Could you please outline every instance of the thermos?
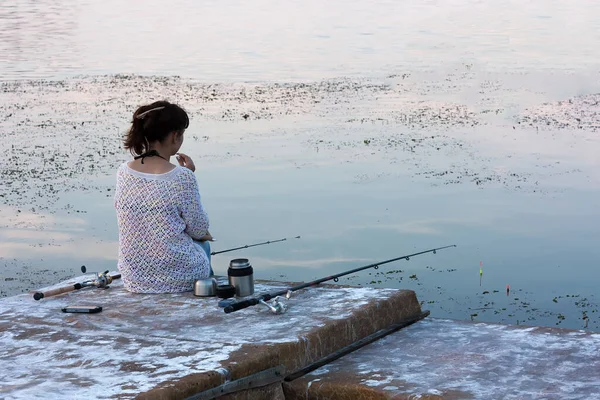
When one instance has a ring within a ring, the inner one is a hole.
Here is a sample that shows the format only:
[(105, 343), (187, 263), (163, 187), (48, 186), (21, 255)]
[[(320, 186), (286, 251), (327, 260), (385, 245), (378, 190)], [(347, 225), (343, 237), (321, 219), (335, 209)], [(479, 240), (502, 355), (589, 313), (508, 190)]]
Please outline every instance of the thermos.
[(228, 269), (228, 276), (229, 282), (235, 289), (236, 297), (243, 297), (252, 295), (254, 292), (253, 269), (248, 259), (242, 258), (238, 259), (234, 259), (230, 261), (230, 265)]

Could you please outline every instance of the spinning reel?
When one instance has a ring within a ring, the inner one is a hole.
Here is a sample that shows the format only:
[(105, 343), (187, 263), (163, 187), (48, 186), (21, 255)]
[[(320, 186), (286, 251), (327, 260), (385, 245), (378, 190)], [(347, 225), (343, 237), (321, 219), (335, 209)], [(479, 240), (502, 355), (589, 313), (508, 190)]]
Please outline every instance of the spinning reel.
[[(286, 312), (288, 308), (287, 304), (286, 304), (280, 300), (280, 296), (276, 296), (271, 302), (270, 304), (261, 299), (260, 298), (259, 303), (265, 305), (269, 310), (275, 314), (282, 314)], [(291, 290), (288, 290), (285, 296), (286, 299), (290, 299), (292, 292)]]
[[(88, 280), (81, 283), (81, 286), (84, 287), (92, 286), (103, 289), (108, 289), (110, 284), (113, 282), (113, 277), (108, 274), (109, 270), (104, 271), (106, 272), (101, 273), (95, 272), (96, 276), (94, 280)], [(86, 273), (87, 270), (85, 266), (81, 266), (81, 272)]]

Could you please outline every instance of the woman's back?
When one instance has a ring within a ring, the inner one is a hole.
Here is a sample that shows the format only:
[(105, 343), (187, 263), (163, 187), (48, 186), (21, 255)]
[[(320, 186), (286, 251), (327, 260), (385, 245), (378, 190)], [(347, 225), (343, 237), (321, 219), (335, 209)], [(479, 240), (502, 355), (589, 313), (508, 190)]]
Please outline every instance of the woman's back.
[(136, 171), (123, 162), (117, 172), (117, 182), (114, 203), (116, 209), (119, 229), (119, 261), (118, 265), (126, 289), (134, 292), (149, 293), (177, 292), (193, 290), (193, 281), (209, 276), (210, 265), (207, 256), (202, 249), (194, 244), (193, 239), (198, 239), (207, 234), (209, 226), (208, 217), (201, 203), (195, 174), (187, 168), (177, 166), (166, 173), (154, 174)]

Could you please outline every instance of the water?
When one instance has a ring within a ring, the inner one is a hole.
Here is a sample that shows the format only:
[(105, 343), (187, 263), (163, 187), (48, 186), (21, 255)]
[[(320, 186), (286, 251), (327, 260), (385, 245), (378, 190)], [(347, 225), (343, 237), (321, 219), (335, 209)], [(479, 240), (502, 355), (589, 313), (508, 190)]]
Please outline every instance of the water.
[[(2, 161), (0, 256), (5, 268), (0, 283), (2, 295), (10, 295), (77, 274), (82, 263), (92, 270), (114, 269), (118, 237), (112, 199), (116, 166), (128, 158), (117, 141), (137, 103), (164, 96), (184, 103), (193, 116), (183, 149), (196, 160), (203, 199), (212, 221), (215, 250), (298, 235), (302, 238), (213, 257), (215, 271), (224, 274), (231, 256), (249, 256), (259, 277), (305, 281), (405, 254), (455, 243), (457, 247), (342, 278), (339, 283), (413, 289), (433, 316), (599, 330), (596, 266), (600, 258), (597, 198), (600, 193), (598, 111), (593, 102), (545, 106), (541, 104), (600, 92), (596, 46), (600, 38), (600, 3), (588, 1), (470, 1), (284, 2), (264, 1), (219, 3), (206, 1), (147, 2), (83, 1), (75, 3), (42, 1), (4, 1), (0, 7), (0, 80), (6, 82), (0, 97), (0, 150), (11, 157)], [(78, 78), (106, 74), (180, 76), (184, 79), (163, 81), (150, 78)], [(319, 84), (320, 80), (340, 78), (368, 82), (348, 91), (343, 84)], [(308, 86), (289, 89), (267, 83), (308, 81)], [(204, 100), (214, 82), (222, 82), (215, 101)], [(243, 86), (249, 94), (239, 97), (241, 82), (260, 82), (262, 92), (249, 85)], [(528, 125), (524, 114), (554, 118)], [(31, 79), (54, 80), (57, 84), (14, 84)], [(584, 126), (572, 125), (575, 113)]]
[(405, 68), (438, 68), (443, 65), (467, 62), (499, 69), (556, 68), (577, 69), (597, 67), (597, 44), (600, 39), (600, 4), (591, 0), (542, 0), (522, 2), (517, 0), (357, 1), (288, 1), (284, 3), (272, 0), (234, 1), (229, 2), (177, 0), (167, 6), (161, 1), (82, 0), (77, 3), (45, 0), (36, 1), (4, 0), (0, 8), (0, 77), (6, 79), (62, 77), (77, 74), (129, 73), (190, 76), (207, 81), (274, 80), (284, 81), (314, 79), (342, 75), (384, 73)]

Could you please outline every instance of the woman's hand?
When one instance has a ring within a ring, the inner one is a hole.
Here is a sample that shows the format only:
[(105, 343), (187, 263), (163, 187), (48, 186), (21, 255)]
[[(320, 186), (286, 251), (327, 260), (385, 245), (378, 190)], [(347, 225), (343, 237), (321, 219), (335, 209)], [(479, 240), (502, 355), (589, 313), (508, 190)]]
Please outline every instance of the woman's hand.
[(177, 153), (176, 158), (180, 166), (185, 167), (189, 169), (193, 172), (195, 172), (196, 167), (193, 161), (190, 157), (183, 153)]
[(210, 233), (205, 234), (207, 235), (202, 236), (199, 240), (200, 242), (207, 241), (214, 241), (214, 239)]

